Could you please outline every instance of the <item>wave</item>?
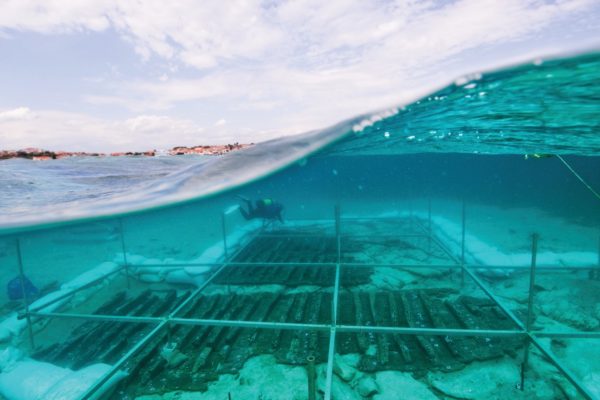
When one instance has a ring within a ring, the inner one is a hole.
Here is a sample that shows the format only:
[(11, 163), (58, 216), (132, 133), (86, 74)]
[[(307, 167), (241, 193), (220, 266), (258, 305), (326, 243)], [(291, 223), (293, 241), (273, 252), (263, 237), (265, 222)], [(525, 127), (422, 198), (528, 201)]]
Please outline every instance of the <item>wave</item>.
[(440, 152), (446, 153), (525, 154), (531, 153), (554, 154), (600, 155), (599, 115), (600, 111), (600, 53), (593, 52), (577, 56), (530, 63), (491, 72), (466, 76), (438, 91), (406, 105), (355, 117), (325, 129), (264, 142), (250, 148), (197, 164), (148, 183), (126, 193), (119, 193), (93, 200), (46, 207), (4, 215), (0, 227), (5, 232), (36, 226), (41, 227), (63, 222), (130, 213), (191, 201), (218, 193), (275, 173), (288, 166), (314, 155), (325, 156), (379, 155)]
[(599, 116), (600, 108), (600, 53), (595, 52), (574, 57), (532, 63), (484, 74), (475, 74), (457, 79), (454, 83), (405, 107), (401, 107), (393, 116), (381, 120), (377, 114), (355, 127), (355, 133), (332, 151), (337, 154), (400, 154), (425, 152), (501, 154), (523, 154), (540, 153), (596, 156), (600, 154)]

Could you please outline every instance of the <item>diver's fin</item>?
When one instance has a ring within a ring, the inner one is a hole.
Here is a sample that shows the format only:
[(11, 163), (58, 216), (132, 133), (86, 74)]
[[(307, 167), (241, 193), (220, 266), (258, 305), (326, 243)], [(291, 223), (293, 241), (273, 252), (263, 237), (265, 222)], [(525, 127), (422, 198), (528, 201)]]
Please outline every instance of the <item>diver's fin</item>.
[(244, 201), (249, 202), (250, 202), (250, 198), (249, 200), (248, 198), (241, 195), (236, 195), (234, 196)]

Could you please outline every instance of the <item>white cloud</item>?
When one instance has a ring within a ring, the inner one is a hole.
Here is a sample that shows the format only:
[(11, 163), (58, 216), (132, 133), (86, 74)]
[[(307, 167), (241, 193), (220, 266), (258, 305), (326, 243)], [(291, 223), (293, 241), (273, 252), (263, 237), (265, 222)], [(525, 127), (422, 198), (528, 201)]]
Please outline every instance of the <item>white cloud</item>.
[(0, 27), (8, 28), (16, 30), (29, 30), (44, 33), (63, 33), (76, 32), (84, 30), (99, 31), (107, 29), (111, 24), (105, 13), (112, 1), (97, 0), (91, 1), (72, 1), (50, 0), (46, 1), (26, 0), (3, 0), (1, 4)]
[(158, 0), (127, 1), (109, 0), (4, 0), (0, 17), (0, 30), (17, 30), (47, 33), (62, 33), (105, 30), (111, 27), (132, 43), (136, 51), (146, 58), (153, 55), (167, 59), (173, 59), (201, 69), (227, 65), (233, 62), (252, 62), (263, 65), (275, 62), (280, 65), (303, 67), (346, 66), (364, 61), (374, 55), (390, 55), (409, 63), (419, 61), (417, 56), (426, 55), (437, 58), (474, 46), (512, 39), (533, 33), (555, 20), (584, 10), (594, 4), (594, 0), (507, 0), (405, 1), (302, 0), (286, 1), (232, 0), (225, 2), (218, 0), (180, 0), (166, 3)]
[[(246, 120), (237, 123), (248, 128), (235, 132), (257, 135), (273, 132), (280, 134), (318, 128), (349, 116), (409, 100), (462, 74), (501, 63), (537, 56), (549, 49), (563, 51), (566, 43), (544, 42), (544, 33), (556, 27), (563, 29), (593, 28), (593, 17), (584, 14), (596, 5), (594, 0), (464, 0), (444, 1), (422, 0), (388, 0), (384, 1), (322, 0), (269, 1), (249, 0), (181, 0), (170, 2), (155, 0), (126, 1), (110, 0), (4, 0), (0, 17), (0, 39), (17, 31), (32, 31), (44, 33), (72, 33), (113, 29), (145, 60), (159, 60), (167, 66), (147, 80), (113, 76), (101, 93), (86, 93), (81, 96), (89, 105), (122, 107), (139, 116), (123, 122), (118, 128), (142, 139), (142, 128), (154, 131), (165, 125), (182, 130), (181, 139), (210, 134), (194, 128), (198, 121), (164, 120), (166, 114), (176, 106), (195, 104), (197, 109), (207, 108), (216, 114), (207, 117), (209, 122), (219, 115), (227, 116), (227, 128), (234, 132), (232, 113), (248, 110)], [(505, 46), (502, 60), (487, 58), (476, 52), (466, 57), (468, 51)], [(506, 51), (506, 44), (524, 44), (513, 51)], [(162, 114), (157, 119), (147, 114)]]
[(136, 52), (145, 58), (155, 55), (167, 59), (176, 58), (186, 64), (199, 68), (215, 67), (221, 60), (230, 60), (234, 58), (257, 58), (282, 39), (281, 31), (269, 22), (259, 0), (207, 0), (200, 2), (192, 0), (181, 0), (167, 3), (157, 0), (131, 1), (105, 0), (50, 0), (46, 1), (32, 0), (4, 0), (0, 17), (0, 29), (27, 30), (44, 33), (71, 33), (85, 30), (100, 31), (112, 27), (132, 43)]
[(215, 122), (214, 126), (216, 127), (223, 126), (226, 124), (226, 120), (222, 118)]
[(33, 114), (28, 107), (18, 107), (18, 108), (2, 111), (0, 111), (0, 121), (16, 120), (20, 120), (32, 118)]
[[(518, 0), (463, 0), (438, 4), (432, 1), (374, 2), (299, 0), (263, 8), (256, 2), (246, 3), (246, 12), (225, 16), (223, 10), (230, 5), (208, 7), (216, 14), (196, 13), (191, 6), (179, 25), (169, 22), (173, 16), (168, 6), (157, 22), (151, 6), (144, 12), (122, 11), (130, 22), (126, 30), (144, 50), (145, 55), (154, 54), (207, 69), (201, 78), (173, 79), (158, 82), (154, 81), (126, 83), (111, 96), (87, 96), (87, 100), (95, 104), (119, 104), (137, 112), (148, 110), (168, 110), (179, 103), (214, 98), (227, 98), (249, 107), (279, 107), (283, 104), (294, 104), (309, 111), (325, 108), (335, 118), (386, 106), (406, 98), (403, 94), (424, 86), (433, 87), (450, 80), (458, 73), (463, 73), (499, 62), (495, 60), (474, 60), (461, 71), (445, 69), (443, 63), (469, 49), (524, 39), (572, 12), (580, 12), (593, 3), (588, 0), (564, 0), (550, 3)], [(274, 30), (277, 41), (261, 41), (265, 32)], [(252, 38), (253, 46), (235, 40), (240, 35)], [(241, 51), (240, 44), (248, 50), (256, 46), (270, 51)], [(253, 18), (254, 23), (247, 25), (242, 22)], [(236, 58), (238, 65), (227, 62)], [(161, 46), (168, 46), (173, 51), (166, 51)], [(212, 20), (205, 25), (203, 17)], [(521, 54), (521, 59), (532, 55)], [(144, 26), (143, 21), (154, 28)]]
[[(159, 115), (142, 115), (122, 120), (111, 120), (95, 118), (84, 114), (39, 110), (34, 113), (26, 108), (0, 112), (0, 149), (16, 149), (28, 147), (39, 147), (51, 150), (88, 151), (146, 150), (154, 148), (170, 148), (177, 145), (183, 145), (213, 143), (225, 143), (233, 140), (229, 131), (212, 128), (208, 131), (189, 120)], [(24, 115), (34, 115), (36, 118), (25, 118)]]

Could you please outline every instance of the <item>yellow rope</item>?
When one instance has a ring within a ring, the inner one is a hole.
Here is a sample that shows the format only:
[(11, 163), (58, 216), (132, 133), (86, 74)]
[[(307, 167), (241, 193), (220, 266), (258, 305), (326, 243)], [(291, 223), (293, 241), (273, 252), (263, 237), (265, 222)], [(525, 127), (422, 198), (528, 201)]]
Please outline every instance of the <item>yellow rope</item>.
[(599, 200), (600, 198), (600, 194), (593, 189), (573, 168), (559, 155), (558, 154), (556, 155), (565, 166), (583, 183)]

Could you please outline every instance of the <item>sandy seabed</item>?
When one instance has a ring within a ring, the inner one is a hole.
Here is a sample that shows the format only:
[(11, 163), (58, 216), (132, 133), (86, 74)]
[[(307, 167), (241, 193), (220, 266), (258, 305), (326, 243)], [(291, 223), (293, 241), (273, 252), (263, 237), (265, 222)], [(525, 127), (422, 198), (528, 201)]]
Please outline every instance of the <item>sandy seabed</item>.
[[(535, 277), (534, 330), (551, 332), (600, 331), (600, 280), (590, 278), (589, 267), (598, 264), (598, 230), (533, 208), (501, 208), (484, 205), (469, 204), (466, 209), (465, 260), (498, 298), (511, 310), (526, 309), (529, 293), (529, 271), (516, 268), (530, 265), (531, 259), (532, 233), (538, 233), (538, 265), (556, 268), (540, 269)], [(349, 354), (335, 358), (332, 392), (334, 399), (507, 399), (579, 399), (576, 389), (532, 346), (524, 390), (519, 390), (521, 360), (506, 356), (500, 359), (471, 363), (461, 370), (447, 373), (433, 370), (423, 377), (415, 378), (410, 373), (395, 371), (380, 371), (376, 373), (364, 373), (358, 370), (355, 356)], [(306, 370), (302, 367), (277, 364), (271, 355), (250, 358), (238, 375), (223, 375), (204, 392), (174, 392), (157, 395), (139, 396), (139, 400), (178, 399), (226, 399), (230, 393), (232, 398), (306, 399)], [(556, 355), (593, 394), (600, 397), (600, 339), (542, 339), (543, 344)], [(374, 269), (370, 283), (361, 288), (365, 290), (410, 289), (456, 287), (461, 283), (433, 270), (402, 268), (379, 267)], [(460, 254), (460, 238), (462, 227), (462, 203), (434, 200), (431, 204), (431, 229), (454, 254)], [(427, 200), (376, 204), (350, 203), (342, 205), (342, 216), (415, 217), (426, 229), (429, 225)], [(361, 255), (363, 262), (391, 263), (422, 260), (417, 252), (399, 261), (397, 255), (375, 244)], [(173, 248), (168, 253), (170, 262), (185, 261), (200, 256), (201, 252), (180, 253), (181, 244), (177, 236), (164, 236), (159, 244), (162, 249)], [(360, 227), (361, 234), (399, 234), (393, 223), (382, 222)], [(59, 262), (51, 271), (39, 272), (39, 277), (48, 274), (47, 280), (76, 275), (65, 261), (63, 268)], [(108, 248), (101, 248), (89, 258), (108, 261), (120, 256), (119, 248), (117, 244)], [(107, 298), (103, 295), (109, 288), (105, 287), (79, 304), (90, 310), (102, 304)], [(317, 388), (321, 392), (325, 391), (325, 363), (317, 366)], [(485, 297), (484, 293), (470, 282), (462, 290), (470, 295)], [(156, 254), (146, 255), (141, 247), (137, 256), (158, 259)], [(250, 290), (286, 290), (282, 287), (259, 287)], [(352, 224), (341, 227), (351, 234)], [(155, 246), (155, 238), (147, 243), (149, 248)], [(289, 221), (285, 227), (292, 228), (294, 223)], [(136, 241), (143, 243), (145, 238), (137, 237)], [(145, 286), (141, 281), (133, 287)], [(329, 213), (320, 214), (330, 219)]]

